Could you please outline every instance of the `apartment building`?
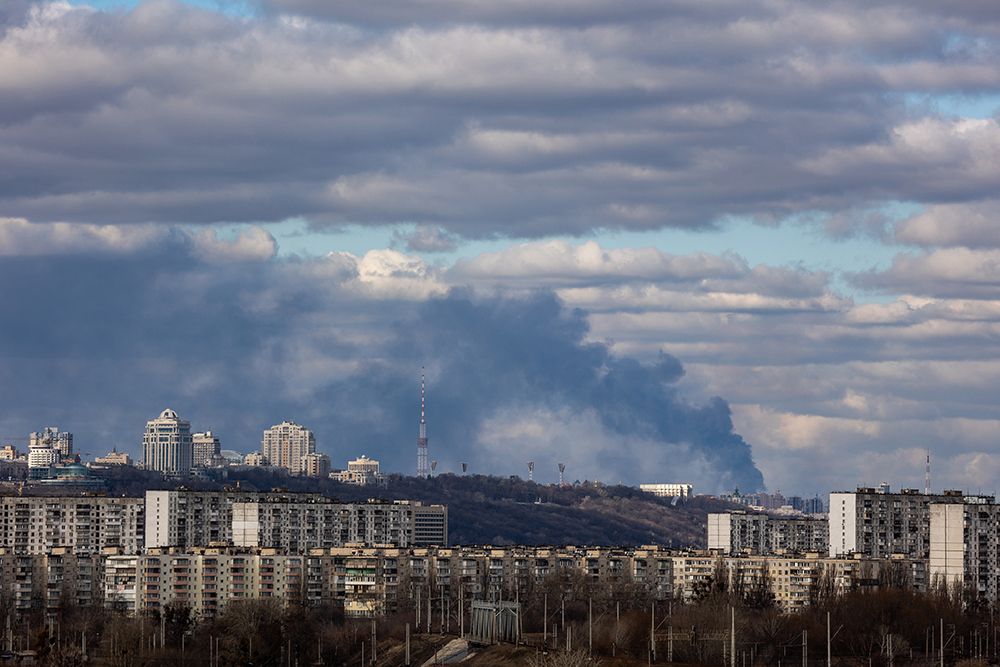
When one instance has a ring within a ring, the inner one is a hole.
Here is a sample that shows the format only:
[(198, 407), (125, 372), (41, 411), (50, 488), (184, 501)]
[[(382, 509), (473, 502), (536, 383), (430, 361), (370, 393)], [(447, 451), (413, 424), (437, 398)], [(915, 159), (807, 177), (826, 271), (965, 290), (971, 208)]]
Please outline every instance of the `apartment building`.
[(787, 551), (827, 553), (829, 546), (829, 523), (825, 521), (804, 517), (779, 517), (743, 511), (735, 511), (723, 513), (709, 513), (708, 518), (708, 548), (727, 554), (747, 553), (757, 555), (768, 555)]
[(104, 574), (100, 555), (75, 555), (70, 549), (58, 548), (47, 554), (17, 554), (8, 548), (0, 548), (0, 583), (9, 594), (7, 600), (19, 617), (34, 611), (43, 610), (50, 616), (55, 615), (66, 603), (82, 607), (102, 604), (103, 597), (101, 588)]
[(0, 496), (0, 547), (11, 549), (15, 554), (46, 554), (58, 549), (69, 549), (78, 554), (100, 554), (105, 547), (121, 548), (127, 553), (136, 553), (144, 547), (144, 502), (142, 498), (108, 497), (98, 494), (86, 494), (81, 496)]
[(992, 602), (997, 600), (1000, 571), (997, 566), (1000, 555), (1000, 509), (993, 496), (965, 496), (963, 504), (931, 504), (930, 509), (930, 543), (929, 572), (932, 583), (942, 584), (983, 597)]
[(829, 516), (830, 556), (858, 553), (875, 558), (888, 558), (895, 554), (903, 554), (911, 558), (929, 559), (930, 547), (930, 507), (932, 503), (963, 503), (963, 492), (947, 490), (942, 494), (924, 494), (915, 489), (901, 489), (899, 493), (889, 492), (887, 483), (877, 488), (858, 487), (855, 492), (834, 492), (830, 494)]
[(220, 455), (221, 449), (221, 443), (219, 437), (215, 435), (210, 431), (201, 432), (192, 434), (193, 467), (204, 467), (210, 465), (213, 457)]
[(152, 612), (167, 604), (181, 602), (191, 607), (198, 618), (212, 618), (233, 600), (274, 598), (287, 602), (298, 599), (312, 605), (341, 605), (347, 615), (361, 617), (379, 616), (397, 609), (400, 597), (434, 599), (435, 609), (494, 594), (513, 595), (530, 589), (561, 569), (580, 573), (597, 584), (643, 586), (659, 598), (695, 599), (709, 580), (721, 572), (730, 586), (766, 586), (782, 610), (802, 610), (810, 604), (810, 590), (822, 584), (830, 587), (831, 592), (903, 582), (921, 591), (927, 587), (926, 562), (898, 556), (885, 561), (861, 556), (830, 558), (814, 554), (724, 557), (712, 552), (677, 552), (655, 546), (634, 549), (582, 548), (478, 547), (405, 549), (352, 545), (304, 552), (232, 547), (152, 549), (140, 557), (110, 552), (105, 558), (106, 603), (132, 613), (137, 609)]
[(298, 475), (302, 470), (302, 457), (316, 452), (316, 445), (314, 433), (292, 420), (283, 422), (264, 431), (261, 446), (261, 452), (268, 465), (284, 467), (293, 475)]
[(232, 488), (221, 491), (197, 491), (180, 488), (172, 491), (146, 491), (147, 514), (145, 544), (149, 547), (199, 547), (226, 544), (248, 547), (302, 550), (342, 547), (349, 543), (408, 547), (419, 545), (447, 546), (447, 506), (422, 504), (418, 502), (373, 500), (361, 503), (345, 503), (314, 493), (290, 493), (286, 491), (252, 492)]
[(301, 498), (297, 494), (278, 497), (267, 497), (255, 502), (233, 503), (233, 543), (238, 546), (300, 550), (341, 547), (353, 543), (407, 547), (423, 545), (447, 546), (447, 507), (438, 505), (425, 506), (418, 502), (370, 500), (365, 503), (345, 503), (321, 497)]

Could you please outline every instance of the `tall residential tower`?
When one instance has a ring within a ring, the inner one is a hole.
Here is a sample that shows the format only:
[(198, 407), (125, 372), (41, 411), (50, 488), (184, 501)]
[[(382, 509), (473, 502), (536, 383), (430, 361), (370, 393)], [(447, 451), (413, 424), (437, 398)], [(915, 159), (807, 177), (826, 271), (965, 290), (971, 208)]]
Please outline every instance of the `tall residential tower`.
[(283, 422), (270, 428), (263, 433), (261, 452), (269, 465), (288, 468), (290, 474), (297, 475), (303, 471), (302, 457), (316, 452), (316, 445), (313, 432), (296, 423), (292, 420)]

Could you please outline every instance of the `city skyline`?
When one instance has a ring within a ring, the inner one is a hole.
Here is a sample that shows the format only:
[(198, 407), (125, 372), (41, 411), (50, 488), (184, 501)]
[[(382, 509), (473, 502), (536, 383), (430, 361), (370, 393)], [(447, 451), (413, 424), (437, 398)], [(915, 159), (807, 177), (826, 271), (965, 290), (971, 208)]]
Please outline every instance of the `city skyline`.
[(539, 481), (566, 461), (568, 477), (627, 484), (685, 482), (706, 493), (762, 488), (810, 493), (881, 484), (920, 488), (929, 451), (936, 489), (1000, 490), (1000, 410), (996, 403), (1000, 341), (1000, 150), (1000, 8), (966, 0), (949, 3), (849, 0), (832, 6), (807, 0), (688, 3), (541, 2), (226, 0), (0, 1), (0, 304), (6, 322), (0, 333), (0, 431), (13, 438), (56, 423), (76, 434), (78, 450), (137, 454), (143, 425), (167, 406), (234, 447), (249, 448), (262, 429), (292, 417), (314, 430), (322, 449), (341, 464), (365, 452), (389, 470), (412, 471), (419, 422), (416, 377), (426, 366), (430, 457), (440, 468), (526, 475), (525, 461), (534, 461)]

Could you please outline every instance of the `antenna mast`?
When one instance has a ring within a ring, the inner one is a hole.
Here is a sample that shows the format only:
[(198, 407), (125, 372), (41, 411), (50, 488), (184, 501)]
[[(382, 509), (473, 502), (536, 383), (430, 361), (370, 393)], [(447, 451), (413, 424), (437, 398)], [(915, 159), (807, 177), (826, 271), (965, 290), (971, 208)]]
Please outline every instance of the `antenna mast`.
[(425, 413), (425, 383), (424, 370), (422, 367), (421, 382), (421, 418), (419, 426), (418, 449), (417, 472), (417, 477), (427, 477), (429, 474)]
[(930, 457), (929, 450), (927, 453), (926, 462), (925, 489), (925, 495), (931, 495), (931, 480)]

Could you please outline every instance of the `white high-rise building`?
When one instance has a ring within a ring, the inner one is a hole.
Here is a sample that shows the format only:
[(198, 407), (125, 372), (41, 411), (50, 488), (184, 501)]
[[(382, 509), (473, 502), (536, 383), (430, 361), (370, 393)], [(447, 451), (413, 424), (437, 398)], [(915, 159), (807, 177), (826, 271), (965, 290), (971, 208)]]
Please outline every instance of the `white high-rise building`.
[(261, 452), (268, 465), (288, 468), (290, 474), (296, 475), (302, 472), (302, 457), (316, 452), (316, 446), (313, 432), (292, 421), (284, 421), (280, 424), (272, 427), (263, 433)]
[(46, 427), (41, 433), (32, 433), (30, 437), (29, 448), (50, 448), (55, 450), (60, 458), (70, 458), (73, 454), (73, 435), (69, 432), (60, 432), (58, 427)]
[(171, 409), (165, 409), (157, 419), (148, 422), (143, 440), (143, 467), (147, 470), (155, 470), (168, 474), (187, 474), (193, 465), (193, 441), (190, 429), (190, 422), (180, 419), (176, 412)]

